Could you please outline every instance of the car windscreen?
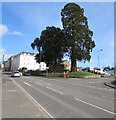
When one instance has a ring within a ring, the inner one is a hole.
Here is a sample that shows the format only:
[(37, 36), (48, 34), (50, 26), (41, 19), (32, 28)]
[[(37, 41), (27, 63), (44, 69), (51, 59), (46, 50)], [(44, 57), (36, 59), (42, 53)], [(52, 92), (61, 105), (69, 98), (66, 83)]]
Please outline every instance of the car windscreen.
[(13, 72), (16, 73), (20, 73), (18, 72)]
[(30, 72), (25, 72), (26, 74), (30, 74)]

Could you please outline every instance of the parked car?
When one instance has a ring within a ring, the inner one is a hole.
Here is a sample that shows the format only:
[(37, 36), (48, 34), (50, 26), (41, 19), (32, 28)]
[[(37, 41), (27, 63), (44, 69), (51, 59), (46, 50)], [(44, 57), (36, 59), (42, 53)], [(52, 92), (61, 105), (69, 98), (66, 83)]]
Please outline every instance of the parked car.
[(11, 73), (11, 77), (20, 77), (20, 72), (18, 71), (14, 71)]
[(25, 76), (30, 76), (32, 74), (28, 71), (27, 71), (22, 74)]

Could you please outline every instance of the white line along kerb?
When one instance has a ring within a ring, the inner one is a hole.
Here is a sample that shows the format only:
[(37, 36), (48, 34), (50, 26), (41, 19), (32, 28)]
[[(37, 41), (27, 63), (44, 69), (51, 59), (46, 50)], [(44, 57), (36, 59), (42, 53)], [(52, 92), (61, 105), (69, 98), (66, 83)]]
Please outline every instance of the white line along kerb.
[(114, 113), (105, 109), (98, 106), (92, 104), (84, 101), (77, 98), (74, 99), (76, 100), (86, 104), (96, 108), (109, 113), (115, 115), (116, 115), (116, 113)]
[[(36, 104), (36, 106), (39, 109), (41, 108), (43, 111), (48, 114), (48, 116), (54, 120), (55, 120), (54, 117), (49, 112), (47, 112), (47, 110), (44, 107), (39, 104), (40, 103), (35, 100), (23, 87), (21, 87), (16, 81), (11, 78), (15, 84), (27, 95), (28, 98), (31, 100), (33, 103)], [(38, 106), (40, 106), (38, 107)], [(39, 108), (39, 107), (41, 107)]]

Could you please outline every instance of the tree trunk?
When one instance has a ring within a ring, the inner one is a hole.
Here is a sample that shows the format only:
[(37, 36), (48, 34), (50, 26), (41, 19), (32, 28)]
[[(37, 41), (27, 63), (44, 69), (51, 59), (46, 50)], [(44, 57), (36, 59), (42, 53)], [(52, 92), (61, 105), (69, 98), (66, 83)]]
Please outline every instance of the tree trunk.
[(76, 72), (77, 71), (76, 60), (74, 57), (71, 57), (71, 72)]

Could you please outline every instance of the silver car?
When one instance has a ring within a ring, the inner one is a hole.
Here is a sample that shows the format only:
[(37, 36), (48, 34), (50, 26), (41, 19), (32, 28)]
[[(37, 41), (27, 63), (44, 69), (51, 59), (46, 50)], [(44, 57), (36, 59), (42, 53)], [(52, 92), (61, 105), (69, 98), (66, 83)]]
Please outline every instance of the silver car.
[(20, 72), (18, 71), (14, 71), (11, 73), (11, 77), (20, 77)]

